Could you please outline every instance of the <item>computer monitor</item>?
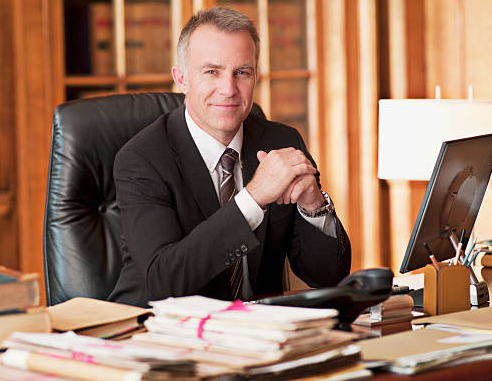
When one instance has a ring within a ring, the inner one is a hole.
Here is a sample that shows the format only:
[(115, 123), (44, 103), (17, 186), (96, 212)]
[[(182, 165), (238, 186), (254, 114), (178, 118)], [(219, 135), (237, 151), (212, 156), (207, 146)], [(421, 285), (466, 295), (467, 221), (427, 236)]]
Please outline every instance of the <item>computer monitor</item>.
[(426, 243), (438, 261), (449, 259), (455, 256), (456, 250), (451, 241), (457, 241), (464, 230), (463, 247), (466, 247), (487, 187), (491, 176), (492, 168), (492, 134), (443, 142), (442, 146), (424, 196), (418, 216), (413, 229), (401, 267), (400, 272), (403, 273), (423, 267), (430, 263), (429, 254), (424, 245)]

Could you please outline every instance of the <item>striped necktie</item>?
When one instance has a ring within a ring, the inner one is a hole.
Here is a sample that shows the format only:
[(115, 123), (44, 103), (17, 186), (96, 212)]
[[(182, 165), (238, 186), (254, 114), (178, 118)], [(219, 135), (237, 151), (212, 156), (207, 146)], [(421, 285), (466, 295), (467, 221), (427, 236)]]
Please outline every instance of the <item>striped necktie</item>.
[[(220, 184), (220, 199), (221, 205), (223, 205), (233, 198), (237, 191), (236, 184), (234, 178), (234, 168), (235, 164), (238, 159), (238, 153), (234, 150), (230, 148), (227, 148), (221, 157), (222, 175), (222, 180)], [(237, 299), (241, 297), (241, 289), (243, 273), (242, 264), (242, 259), (238, 258), (232, 265), (230, 268), (231, 274), (231, 290), (233, 299)]]

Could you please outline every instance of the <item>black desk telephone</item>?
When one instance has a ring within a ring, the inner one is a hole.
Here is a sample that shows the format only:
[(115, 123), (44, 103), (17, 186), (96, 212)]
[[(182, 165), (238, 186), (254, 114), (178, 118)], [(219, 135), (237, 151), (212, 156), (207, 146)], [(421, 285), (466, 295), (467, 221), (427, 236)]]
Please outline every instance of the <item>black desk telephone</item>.
[(296, 294), (283, 296), (271, 297), (258, 300), (259, 304), (291, 306), (315, 308), (336, 308), (339, 312), (339, 322), (336, 328), (343, 330), (350, 330), (350, 325), (364, 309), (381, 302), (387, 299), (392, 294), (392, 288), (393, 272), (387, 268), (375, 268), (361, 270), (347, 276), (335, 287), (323, 288), (304, 291)]

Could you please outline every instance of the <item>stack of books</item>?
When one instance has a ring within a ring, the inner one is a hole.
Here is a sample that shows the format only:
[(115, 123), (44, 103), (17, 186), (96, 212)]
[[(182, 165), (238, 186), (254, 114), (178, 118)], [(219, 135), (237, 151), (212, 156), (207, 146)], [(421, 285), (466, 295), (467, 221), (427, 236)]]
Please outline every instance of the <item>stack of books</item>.
[(134, 335), (131, 341), (155, 350), (172, 348), (182, 351), (188, 357), (207, 367), (213, 366), (213, 369), (203, 368), (202, 376), (207, 377), (231, 374), (240, 374), (242, 379), (272, 379), (272, 373), (275, 373), (275, 379), (286, 379), (301, 374), (306, 376), (322, 372), (328, 372), (354, 365), (359, 360), (360, 352), (358, 347), (349, 344), (359, 337), (353, 333), (332, 330), (336, 322), (337, 311), (332, 309), (313, 309), (252, 304), (244, 304), (240, 301), (230, 302), (212, 299), (200, 296), (189, 296), (178, 298), (171, 298), (161, 301), (151, 302), (155, 316), (149, 318), (144, 322), (149, 332)]
[(38, 274), (24, 274), (20, 272), (0, 266), (0, 343), (14, 331), (35, 332), (51, 332), (51, 323), (49, 314), (44, 308), (40, 307), (41, 300), (39, 278)]
[(421, 312), (412, 311), (414, 305), (412, 297), (409, 294), (391, 295), (386, 301), (370, 307), (369, 312), (360, 315), (353, 323), (356, 330), (362, 332), (369, 332), (374, 335), (379, 336), (407, 330), (411, 329), (411, 320), (418, 317), (425, 315)]
[(483, 255), (481, 259), (481, 265), (484, 267), (492, 267), (492, 242), (491, 240), (487, 240), (476, 244), (475, 247), (475, 251), (478, 251), (478, 253), (483, 253)]

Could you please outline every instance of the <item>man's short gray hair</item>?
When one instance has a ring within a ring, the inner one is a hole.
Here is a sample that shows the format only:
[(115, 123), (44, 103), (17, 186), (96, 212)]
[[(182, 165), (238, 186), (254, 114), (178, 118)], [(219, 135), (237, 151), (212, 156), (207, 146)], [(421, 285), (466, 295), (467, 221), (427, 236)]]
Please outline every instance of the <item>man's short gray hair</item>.
[(200, 11), (191, 17), (181, 32), (177, 47), (177, 56), (178, 64), (186, 73), (186, 58), (189, 45), (189, 39), (193, 32), (201, 25), (211, 25), (224, 32), (232, 33), (239, 32), (248, 32), (252, 38), (255, 46), (255, 55), (256, 63), (258, 63), (260, 43), (258, 33), (252, 21), (242, 13), (232, 9), (224, 7), (215, 7), (209, 9)]

